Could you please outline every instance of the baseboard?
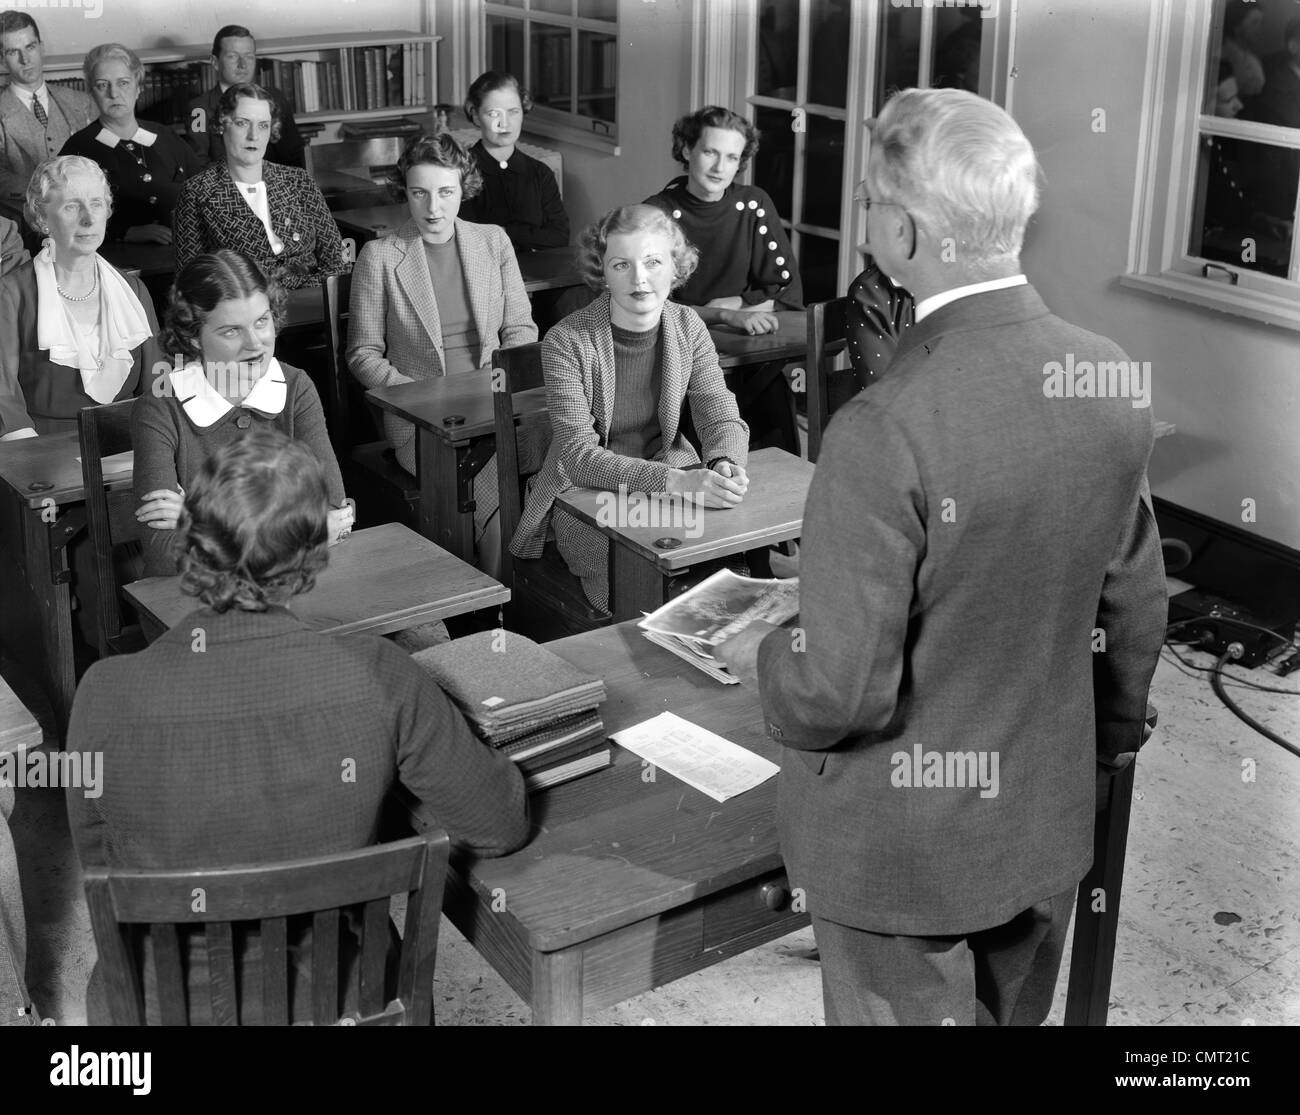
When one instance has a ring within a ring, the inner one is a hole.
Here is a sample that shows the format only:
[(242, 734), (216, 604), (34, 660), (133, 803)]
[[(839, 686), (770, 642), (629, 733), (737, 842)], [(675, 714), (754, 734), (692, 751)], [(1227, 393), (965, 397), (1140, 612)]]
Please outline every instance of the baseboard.
[(1237, 602), (1254, 610), (1269, 611), (1279, 603), (1300, 601), (1300, 551), (1156, 497), (1153, 504), (1165, 552), (1167, 571), (1170, 576), (1189, 583), (1201, 590)]

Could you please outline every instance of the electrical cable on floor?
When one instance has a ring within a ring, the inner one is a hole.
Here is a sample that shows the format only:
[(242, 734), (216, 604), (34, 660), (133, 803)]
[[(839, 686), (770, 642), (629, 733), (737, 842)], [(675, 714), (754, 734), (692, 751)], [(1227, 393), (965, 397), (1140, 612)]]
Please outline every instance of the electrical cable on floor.
[[(1300, 690), (1295, 690), (1263, 685), (1237, 675), (1224, 672), (1225, 679), (1243, 688), (1290, 696), (1300, 696)], [(1212, 673), (1216, 667), (1198, 665), (1190, 661), (1176, 650), (1172, 641), (1166, 643), (1164, 648), (1185, 668), (1179, 670), (1187, 676), (1196, 677), (1194, 671), (1202, 673)]]
[(1228, 661), (1237, 659), (1245, 652), (1240, 643), (1233, 642), (1218, 659), (1211, 675), (1211, 683), (1215, 693), (1226, 707), (1251, 728), (1299, 758), (1300, 748), (1285, 739), (1254, 719), (1237, 705), (1228, 695), (1223, 685), (1223, 668)]

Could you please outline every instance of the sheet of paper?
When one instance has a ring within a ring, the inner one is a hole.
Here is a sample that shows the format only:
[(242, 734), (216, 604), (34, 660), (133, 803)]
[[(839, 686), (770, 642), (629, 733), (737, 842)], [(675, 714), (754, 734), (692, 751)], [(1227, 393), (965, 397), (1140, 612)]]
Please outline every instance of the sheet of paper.
[(778, 765), (668, 711), (611, 736), (614, 741), (668, 773), (720, 802), (753, 788), (779, 772)]
[[(133, 451), (129, 450), (116, 454), (106, 456), (101, 459), (102, 474), (106, 477), (133, 470)], [(82, 459), (78, 456), (76, 460), (79, 465)]]

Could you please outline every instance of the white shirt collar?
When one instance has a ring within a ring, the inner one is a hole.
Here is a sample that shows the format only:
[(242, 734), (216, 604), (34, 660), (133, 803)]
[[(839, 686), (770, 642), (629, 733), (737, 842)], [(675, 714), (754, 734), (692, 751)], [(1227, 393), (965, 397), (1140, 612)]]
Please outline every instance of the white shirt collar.
[(11, 86), (12, 90), (24, 106), (31, 112), (34, 98), (39, 97), (43, 108), (48, 112), (49, 104), (49, 96), (46, 82), (42, 83), (35, 91), (29, 91)]
[[(200, 363), (194, 362), (168, 375), (173, 395), (180, 403), (190, 421), (200, 428), (209, 428), (236, 408), (210, 384)], [(272, 415), (278, 415), (283, 411), (287, 400), (287, 388), (283, 370), (276, 359), (272, 357), (263, 374), (239, 405)]]
[[(143, 127), (137, 126), (136, 132), (130, 137), (130, 141), (150, 148), (158, 139), (157, 133), (146, 131)], [(116, 148), (122, 141), (121, 137), (104, 126), (95, 137), (98, 142), (111, 148)]]
[(949, 303), (973, 295), (1027, 284), (1027, 277), (1022, 273), (1016, 275), (953, 288), (922, 300), (915, 307), (915, 321), (918, 325), (923, 319)]

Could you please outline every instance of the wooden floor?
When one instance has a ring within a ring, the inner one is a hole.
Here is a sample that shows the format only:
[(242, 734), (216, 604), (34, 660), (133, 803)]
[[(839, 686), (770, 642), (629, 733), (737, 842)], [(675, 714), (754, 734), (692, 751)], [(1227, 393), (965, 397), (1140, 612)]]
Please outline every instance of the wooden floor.
[[(1161, 711), (1161, 727), (1139, 759), (1110, 1013), (1114, 1024), (1300, 1024), (1300, 870), (1300, 761), (1253, 732), (1218, 703), (1204, 674), (1187, 677), (1166, 659), (1158, 668), (1152, 697)], [(69, 844), (61, 791), (20, 790), (14, 820), (28, 921), (30, 989), (39, 1011), (62, 1024), (85, 1023), (84, 995), (94, 950), (76, 862)], [(812, 931), (804, 931), (587, 1018), (589, 1023), (614, 1025), (765, 1024), (819, 1025), (822, 1021), (819, 968), (812, 958)], [(448, 923), (444, 922), (435, 995), (436, 1018), (442, 1025), (512, 1025), (529, 1023), (529, 1011)], [(1300, 699), (1233, 687), (1228, 692), (1252, 715), (1293, 741), (1300, 741)], [(1279, 683), (1259, 670), (1247, 676), (1300, 691), (1300, 674)], [(1066, 980), (1061, 978), (1050, 1024), (1062, 1018)], [(1253, 759), (1254, 781), (1243, 781), (1243, 763)]]

